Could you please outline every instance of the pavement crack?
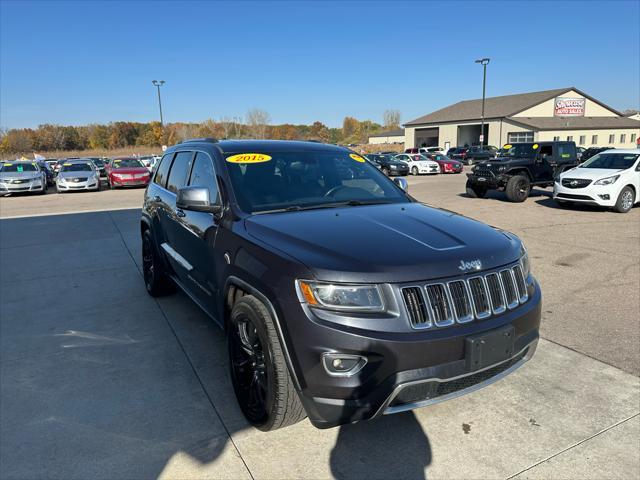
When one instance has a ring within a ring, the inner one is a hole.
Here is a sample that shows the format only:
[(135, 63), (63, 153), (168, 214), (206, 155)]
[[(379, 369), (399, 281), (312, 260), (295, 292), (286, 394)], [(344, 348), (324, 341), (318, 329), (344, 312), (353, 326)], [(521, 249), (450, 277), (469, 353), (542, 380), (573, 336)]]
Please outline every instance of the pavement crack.
[(549, 456), (534, 464), (506, 478), (506, 480), (510, 480), (525, 472), (530, 470), (541, 464), (546, 462), (588, 441), (610, 430), (639, 416), (640, 412), (635, 414), (616, 423), (580, 441), (575, 443), (564, 449), (554, 454)]

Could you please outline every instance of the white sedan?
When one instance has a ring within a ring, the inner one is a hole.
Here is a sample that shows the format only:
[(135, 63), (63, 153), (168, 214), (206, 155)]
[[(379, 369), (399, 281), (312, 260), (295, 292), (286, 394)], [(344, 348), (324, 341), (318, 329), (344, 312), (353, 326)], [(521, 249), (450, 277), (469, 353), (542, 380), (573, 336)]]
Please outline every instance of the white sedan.
[(440, 167), (438, 163), (429, 159), (423, 155), (417, 154), (399, 154), (394, 157), (394, 160), (402, 161), (409, 166), (409, 170), (412, 175), (427, 174), (436, 174), (440, 173)]
[(611, 149), (600, 153), (592, 157), (579, 166), (564, 172), (554, 182), (553, 199), (561, 205), (568, 205), (574, 203), (582, 203), (610, 207), (621, 213), (625, 213), (632, 209), (634, 204), (640, 202), (640, 150)]

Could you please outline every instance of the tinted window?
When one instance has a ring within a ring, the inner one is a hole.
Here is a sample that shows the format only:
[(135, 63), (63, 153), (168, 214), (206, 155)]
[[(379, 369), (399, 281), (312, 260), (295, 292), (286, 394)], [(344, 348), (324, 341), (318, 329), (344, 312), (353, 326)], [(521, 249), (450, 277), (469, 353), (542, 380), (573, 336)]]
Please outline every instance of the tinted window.
[(167, 154), (162, 157), (161, 162), (158, 168), (153, 182), (164, 187), (165, 186), (169, 170), (171, 165), (171, 160), (174, 154)]
[(192, 152), (178, 152), (175, 156), (169, 175), (166, 189), (177, 194), (177, 190), (185, 185), (191, 158), (192, 158)]
[(558, 156), (561, 158), (575, 158), (577, 154), (576, 153), (576, 149), (575, 145), (571, 144), (564, 144), (560, 143), (562, 144), (558, 144)]
[(207, 187), (209, 189), (210, 201), (213, 202), (217, 201), (218, 197), (218, 189), (213, 167), (212, 161), (208, 155), (199, 151), (195, 157), (189, 182), (189, 186)]

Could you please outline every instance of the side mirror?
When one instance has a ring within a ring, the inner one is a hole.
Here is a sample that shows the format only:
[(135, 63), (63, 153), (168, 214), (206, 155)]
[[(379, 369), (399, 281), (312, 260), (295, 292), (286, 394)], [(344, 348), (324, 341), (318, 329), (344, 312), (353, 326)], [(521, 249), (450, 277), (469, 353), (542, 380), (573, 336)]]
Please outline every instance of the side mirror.
[(406, 179), (402, 177), (395, 177), (393, 180), (394, 183), (405, 192), (407, 192), (409, 187)]
[(211, 203), (209, 193), (209, 188), (195, 186), (193, 187), (185, 187), (178, 190), (176, 201), (176, 207), (180, 209), (194, 211), (204, 212), (216, 214), (222, 210), (222, 204)]

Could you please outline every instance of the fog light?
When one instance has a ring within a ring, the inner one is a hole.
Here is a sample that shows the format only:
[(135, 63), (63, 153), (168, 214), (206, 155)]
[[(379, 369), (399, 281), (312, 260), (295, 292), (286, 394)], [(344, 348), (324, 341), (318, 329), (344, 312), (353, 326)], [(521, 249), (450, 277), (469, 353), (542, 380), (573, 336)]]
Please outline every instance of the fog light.
[(355, 355), (336, 353), (324, 353), (322, 356), (322, 363), (327, 373), (332, 376), (352, 376), (361, 370), (367, 364), (367, 359), (361, 356)]
[(603, 200), (608, 200), (610, 199), (610, 195), (608, 194), (599, 194), (598, 196)]

